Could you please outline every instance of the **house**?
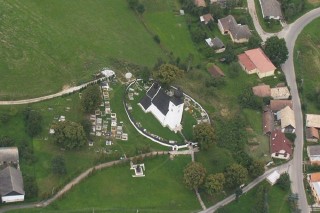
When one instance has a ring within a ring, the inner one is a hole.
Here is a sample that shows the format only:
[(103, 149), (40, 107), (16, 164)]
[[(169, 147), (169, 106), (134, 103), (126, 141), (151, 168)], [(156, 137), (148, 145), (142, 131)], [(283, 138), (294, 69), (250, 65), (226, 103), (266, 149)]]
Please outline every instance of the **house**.
[(281, 4), (276, 0), (259, 0), (263, 17), (265, 19), (274, 19), (279, 20), (283, 18), (281, 7)]
[(18, 148), (16, 147), (0, 147), (0, 166), (5, 166), (9, 165), (17, 167), (19, 164), (19, 157)]
[(271, 156), (272, 158), (276, 158), (288, 160), (292, 154), (293, 153), (293, 149), (292, 142), (286, 138), (285, 134), (279, 130), (275, 130), (271, 133), (270, 138), (270, 148)]
[(211, 77), (224, 77), (225, 75), (221, 69), (217, 66), (213, 64), (211, 65), (207, 68), (208, 72), (213, 76)]
[(272, 112), (269, 107), (266, 107), (263, 112), (263, 133), (266, 135), (270, 135), (271, 133), (274, 129), (274, 116)]
[(271, 97), (274, 99), (278, 99), (276, 100), (283, 99), (288, 99), (290, 96), (290, 92), (288, 88), (289, 87), (275, 87), (277, 88), (272, 88), (271, 91)]
[(287, 106), (288, 106), (292, 109), (293, 107), (292, 100), (270, 100), (270, 109), (274, 112), (280, 111), (281, 110)]
[(218, 20), (218, 26), (222, 34), (225, 35), (229, 34), (231, 38), (234, 43), (244, 43), (249, 41), (249, 39), (251, 36), (252, 35), (247, 25), (238, 25), (235, 19), (232, 15), (229, 15), (223, 18), (219, 19)]
[(172, 131), (176, 132), (182, 129), (181, 122), (183, 111), (184, 104), (183, 97), (183, 93), (177, 90), (174, 91), (174, 95), (170, 96), (166, 93), (164, 89), (162, 89), (160, 85), (154, 82), (145, 95), (138, 104), (142, 109), (146, 113), (151, 112), (162, 125), (162, 126), (167, 127)]
[(209, 38), (205, 39), (206, 43), (215, 50), (215, 53), (220, 53), (225, 51), (225, 46), (221, 40), (217, 37), (216, 37), (213, 39)]
[(295, 131), (296, 124), (295, 126), (295, 120), (294, 111), (288, 106), (283, 109), (279, 111), (276, 113), (277, 119), (278, 120), (280, 120), (281, 124), (281, 131), (285, 133), (294, 133)]
[(226, 6), (227, 0), (210, 0), (210, 4), (215, 4), (213, 3), (219, 4), (221, 8), (226, 8)]
[(320, 204), (320, 172), (316, 172), (318, 173), (312, 173), (307, 175), (307, 178), (313, 195), (316, 203), (319, 204)]
[(200, 7), (206, 7), (206, 3), (205, 0), (194, 0), (194, 2), (195, 6)]
[(319, 129), (320, 127), (320, 115), (314, 114), (306, 114), (306, 127), (313, 127)]
[(4, 169), (0, 171), (0, 194), (2, 203), (6, 203), (24, 201), (24, 196), (25, 194), (23, 184), (23, 180), (21, 172), (15, 168), (10, 166), (9, 166)]
[(205, 23), (203, 24), (207, 24), (211, 21), (213, 21), (213, 19), (212, 15), (208, 13), (209, 14), (207, 14), (200, 16), (200, 21), (203, 22)]
[(269, 97), (271, 96), (271, 92), (270, 87), (269, 85), (262, 84), (257, 86), (252, 87), (253, 94), (256, 96), (261, 97)]
[(269, 175), (266, 179), (271, 185), (274, 185), (280, 177), (280, 173), (279, 175), (278, 171), (275, 171)]
[(275, 72), (276, 68), (262, 50), (261, 48), (257, 48), (255, 49), (247, 50), (242, 54), (238, 55), (239, 62), (244, 71), (248, 73), (248, 74), (252, 74), (257, 73), (260, 79), (261, 78), (274, 75), (274, 70)]
[(306, 130), (306, 140), (309, 142), (318, 142), (319, 138), (319, 130), (317, 128), (311, 127), (307, 127)]
[(320, 145), (316, 145), (312, 146), (308, 146), (307, 149), (307, 153), (311, 164), (315, 164), (320, 165)]

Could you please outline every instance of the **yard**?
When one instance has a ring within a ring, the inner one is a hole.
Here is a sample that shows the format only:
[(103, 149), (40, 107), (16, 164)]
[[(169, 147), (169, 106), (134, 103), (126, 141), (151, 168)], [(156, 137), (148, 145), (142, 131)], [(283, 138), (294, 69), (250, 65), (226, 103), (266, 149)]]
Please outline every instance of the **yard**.
[(133, 171), (129, 169), (129, 164), (126, 164), (98, 171), (78, 185), (60, 199), (44, 209), (17, 210), (12, 212), (75, 212), (85, 211), (110, 212), (136, 212), (138, 208), (138, 212), (188, 212), (202, 209), (201, 208), (193, 191), (186, 189), (182, 182), (183, 173), (183, 169), (192, 159), (188, 156), (182, 156), (176, 157), (171, 161), (168, 156), (157, 156), (152, 158), (148, 158), (144, 160), (146, 168), (145, 177), (137, 178), (132, 178)]
[(2, 14), (3, 18), (0, 25), (2, 50), (0, 54), (1, 60), (0, 64), (1, 86), (0, 99), (20, 99), (50, 94), (92, 79), (92, 74), (96, 73), (103, 68), (111, 66), (110, 59), (115, 58), (143, 65), (152, 66), (158, 57), (165, 57), (162, 51), (134, 14), (129, 8), (126, 0), (111, 0), (107, 1), (94, 0), (90, 1), (82, 0), (58, 1), (49, 1), (29, 0), (23, 1), (13, 0), (11, 1), (1, 1)]

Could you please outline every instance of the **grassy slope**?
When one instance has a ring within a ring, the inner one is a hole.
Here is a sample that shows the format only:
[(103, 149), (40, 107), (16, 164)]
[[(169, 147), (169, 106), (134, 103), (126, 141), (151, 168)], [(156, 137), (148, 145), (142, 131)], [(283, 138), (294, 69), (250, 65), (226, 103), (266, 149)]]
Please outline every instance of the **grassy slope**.
[[(141, 212), (148, 212), (157, 210), (163, 212), (189, 212), (192, 210), (199, 210), (200, 208), (196, 197), (192, 191), (186, 189), (182, 183), (183, 167), (190, 161), (190, 157), (184, 156), (177, 157), (172, 161), (166, 156), (145, 159), (146, 175), (144, 178), (132, 178), (133, 171), (129, 169), (129, 165), (127, 164), (106, 169), (99, 171), (76, 186), (61, 199), (57, 201), (47, 208), (39, 210), (33, 209), (29, 210), (31, 212), (50, 212), (55, 210), (58, 212), (65, 211), (63, 212), (85, 210), (90, 211), (94, 208), (110, 212), (135, 212), (137, 208)], [(21, 211), (17, 210), (16, 212), (28, 212), (28, 210)]]
[(108, 61), (109, 57), (121, 59), (148, 66), (153, 65), (157, 57), (163, 56), (162, 51), (139, 22), (132, 11), (128, 8), (126, 0), (112, 0), (108, 1), (96, 0), (89, 1), (83, 0), (58, 1), (38, 0), (32, 0), (20, 1), (14, 0), (12, 1), (1, 1), (0, 6), (2, 10), (2, 15), (0, 27), (1, 35), (0, 41), (2, 48), (0, 55), (0, 83), (1, 87), (0, 98), (4, 99), (33, 97), (58, 91), (62, 89), (63, 85), (72, 85), (91, 79), (91, 74), (98, 72), (102, 68), (110, 65)]
[(320, 17), (305, 27), (305, 28), (299, 36), (296, 43), (294, 53), (294, 57), (295, 69), (299, 77), (303, 79), (303, 101), (306, 105), (306, 111), (309, 113), (320, 113), (320, 110), (315, 107), (315, 105), (306, 98), (306, 94), (314, 94), (315, 90), (320, 89), (320, 54), (319, 48), (320, 44), (319, 35), (318, 37), (320, 22)]

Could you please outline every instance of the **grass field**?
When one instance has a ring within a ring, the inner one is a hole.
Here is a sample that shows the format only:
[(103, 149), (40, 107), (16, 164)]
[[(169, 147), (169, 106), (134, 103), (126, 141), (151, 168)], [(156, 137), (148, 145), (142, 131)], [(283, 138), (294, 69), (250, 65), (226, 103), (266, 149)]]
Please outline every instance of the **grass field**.
[(105, 67), (110, 66), (110, 58), (115, 58), (143, 65), (152, 66), (157, 58), (164, 56), (162, 51), (129, 8), (126, 0), (112, 0), (108, 1), (96, 0), (89, 1), (83, 0), (58, 1), (40, 0), (29, 0), (23, 1), (13, 0), (0, 2), (2, 20), (0, 25), (1, 37), (0, 41), (2, 48), (0, 55), (0, 82), (1, 88), (0, 99), (18, 99), (38, 96), (59, 91), (64, 87), (71, 86), (91, 79), (93, 74)]
[[(266, 181), (261, 183), (253, 189), (247, 193), (241, 196), (238, 202), (235, 201), (228, 205), (218, 210), (219, 213), (224, 213), (245, 212), (252, 212), (252, 208), (254, 207), (256, 199), (257, 191), (258, 187), (264, 184), (269, 185)], [(290, 192), (283, 191), (282, 189), (275, 185), (270, 188), (270, 189), (268, 193), (268, 198), (269, 212), (276, 213), (289, 213), (290, 211), (289, 204), (288, 206), (287, 200), (287, 196), (288, 196)]]
[(141, 178), (132, 178), (133, 171), (129, 169), (129, 164), (122, 165), (109, 168), (97, 172), (82, 182), (81, 184), (76, 186), (59, 200), (55, 202), (50, 206), (44, 209), (18, 210), (13, 212), (89, 212), (93, 211), (102, 212), (136, 212), (138, 208), (140, 212), (188, 212), (200, 210), (200, 206), (193, 191), (186, 189), (182, 182), (183, 172), (183, 167), (192, 160), (189, 156), (183, 156), (175, 157), (173, 161), (166, 156), (161, 156), (143, 160), (146, 166), (145, 177)]
[[(294, 61), (295, 69), (297, 74), (297, 78), (303, 79), (303, 92), (302, 90), (303, 97), (302, 99), (306, 108), (306, 113), (320, 113), (320, 109), (316, 107), (315, 103), (317, 102), (316, 96), (316, 91), (320, 91), (320, 50), (319, 52), (320, 42), (319, 35), (320, 18), (318, 18), (305, 27), (305, 28), (299, 36), (296, 43), (294, 51)], [(309, 95), (312, 98), (308, 98)]]

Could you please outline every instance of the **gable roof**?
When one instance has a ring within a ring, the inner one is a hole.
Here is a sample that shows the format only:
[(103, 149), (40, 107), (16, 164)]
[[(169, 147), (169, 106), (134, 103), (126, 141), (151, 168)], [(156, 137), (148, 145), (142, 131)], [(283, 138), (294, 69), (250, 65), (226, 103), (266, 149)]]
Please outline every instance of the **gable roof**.
[(198, 7), (206, 7), (206, 3), (205, 0), (194, 0), (194, 4)]
[(260, 85), (252, 87), (253, 94), (259, 97), (269, 97), (271, 94), (270, 86), (268, 85), (263, 84), (261, 85)]
[(282, 120), (281, 121), (281, 128), (285, 128), (291, 125), (294, 128), (296, 128), (295, 122), (294, 111), (288, 106), (287, 105), (284, 109), (280, 110), (277, 114), (278, 119)]
[(8, 195), (13, 192), (23, 195), (25, 194), (24, 190), (23, 189), (23, 182), (22, 175), (20, 171), (10, 166), (0, 171), (0, 192), (1, 196), (4, 196)]
[(207, 14), (203, 14), (205, 15), (200, 16), (200, 20), (201, 22), (205, 22), (206, 25), (208, 22), (213, 20), (213, 18), (211, 14), (209, 13)]
[(244, 66), (246, 70), (250, 71), (256, 69), (256, 66), (255, 65), (245, 53), (238, 55), (238, 59), (240, 63)]
[(264, 109), (263, 116), (263, 132), (264, 134), (268, 134), (272, 132), (274, 128), (274, 124), (273, 126), (274, 120), (274, 116), (270, 109), (268, 107), (265, 111)]
[(319, 156), (320, 154), (320, 145), (316, 145), (312, 146), (307, 146), (308, 153), (309, 157), (312, 156), (316, 156), (314, 155)]
[(208, 72), (214, 77), (221, 77), (225, 76), (225, 75), (221, 69), (217, 66), (213, 64), (207, 68)]
[(261, 10), (262, 8), (262, 13), (263, 17), (268, 17), (272, 16), (274, 17), (278, 17), (282, 18), (281, 4), (276, 0), (260, 0)]
[(18, 162), (19, 160), (18, 148), (16, 147), (0, 147), (0, 162)]
[(238, 40), (239, 39), (249, 39), (251, 37), (252, 33), (250, 31), (249, 27), (246, 25), (239, 25), (237, 24), (232, 27), (231, 26), (230, 32), (233, 38)]
[(319, 133), (318, 129), (317, 129), (313, 127), (307, 127), (306, 130), (306, 138), (309, 139), (319, 139)]
[(316, 172), (318, 173), (313, 173), (309, 174), (310, 182), (319, 182), (320, 180), (320, 172)]
[(215, 49), (220, 49), (225, 47), (224, 43), (217, 37), (215, 37), (215, 38), (211, 40), (211, 41), (213, 45), (212, 47)]
[(225, 32), (226, 31), (231, 31), (231, 29), (235, 27), (237, 24), (236, 20), (235, 19), (232, 15), (229, 15), (225, 17), (218, 20), (221, 24), (221, 25)]
[(245, 51), (245, 53), (255, 66), (259, 71), (261, 73), (263, 73), (271, 71), (276, 69), (276, 68), (262, 50), (261, 48), (255, 48), (257, 49), (253, 49)]
[(284, 133), (283, 133), (279, 130), (275, 130), (271, 133), (270, 138), (270, 147), (271, 153), (278, 153), (283, 150), (286, 153), (292, 155), (292, 142), (288, 139), (286, 138)]
[(311, 127), (320, 128), (320, 115), (314, 114), (306, 114), (306, 125), (307, 127)]
[(290, 95), (290, 91), (289, 91), (288, 87), (284, 86), (286, 87), (280, 87), (272, 88), (271, 91), (271, 97), (275, 99), (288, 99)]
[(287, 106), (289, 106), (292, 110), (292, 106), (293, 108), (292, 100), (270, 100), (270, 109), (275, 112), (280, 110), (286, 107)]

